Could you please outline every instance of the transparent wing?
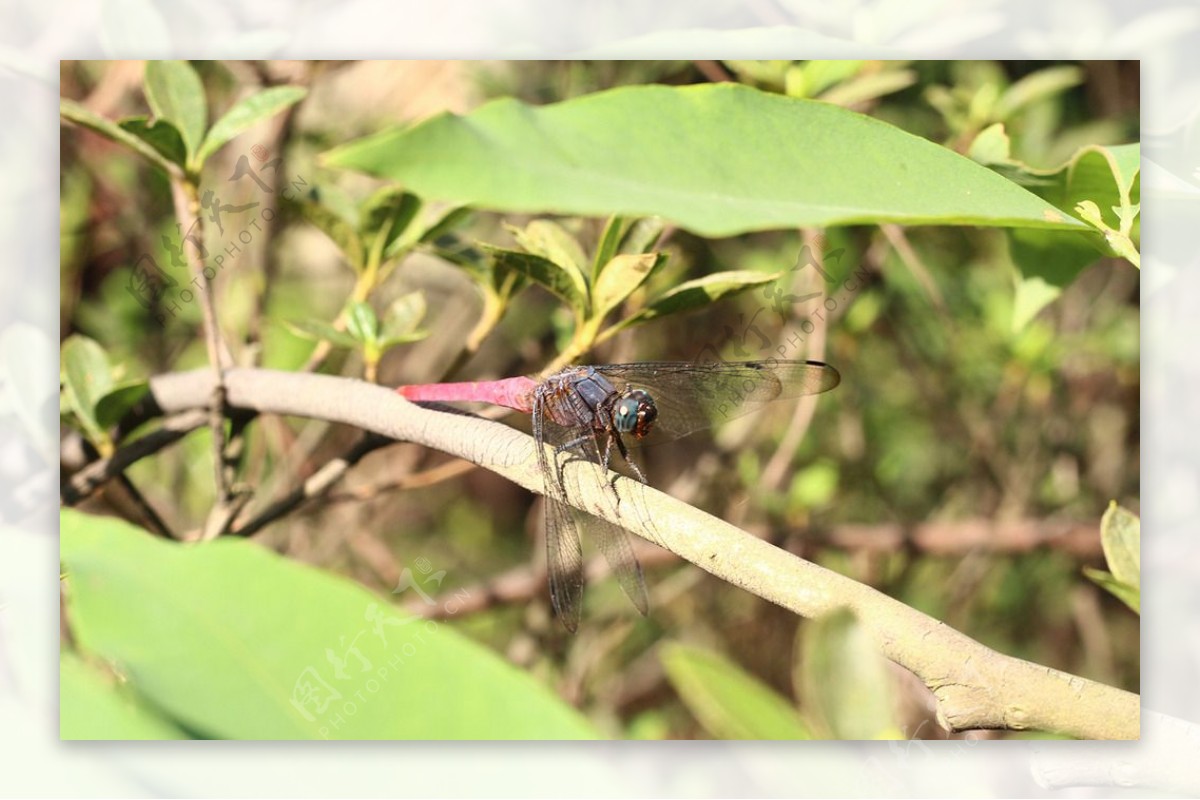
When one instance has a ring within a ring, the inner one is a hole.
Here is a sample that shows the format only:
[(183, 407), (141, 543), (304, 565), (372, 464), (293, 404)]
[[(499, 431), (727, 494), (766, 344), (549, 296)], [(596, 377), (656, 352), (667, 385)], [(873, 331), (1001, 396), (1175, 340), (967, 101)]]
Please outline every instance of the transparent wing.
[[(589, 540), (594, 542), (604, 556), (623, 591), (643, 616), (648, 613), (649, 608), (643, 573), (634, 553), (630, 535), (624, 528), (582, 511), (575, 510), (577, 524)], [(609, 475), (601, 464), (600, 444), (594, 433), (580, 442), (578, 448), (586, 465), (582, 471), (584, 479), (601, 487), (604, 500), (613, 514), (617, 514), (619, 502), (614, 488), (609, 481)]]
[(659, 410), (653, 428), (668, 438), (675, 438), (749, 413), (772, 401), (825, 392), (837, 386), (841, 379), (837, 370), (823, 362), (807, 361), (768, 360), (764, 361), (696, 363), (688, 362), (646, 362), (626, 364), (599, 365), (594, 368), (609, 379), (619, 391), (627, 387), (644, 389), (651, 394)]
[(535, 439), (554, 448), (553, 455), (544, 447), (538, 447), (539, 466), (546, 482), (546, 524), (547, 558), (552, 605), (566, 628), (574, 633), (578, 627), (584, 582), (580, 533), (590, 538), (604, 555), (623, 590), (644, 616), (648, 611), (648, 601), (641, 569), (634, 554), (628, 532), (618, 526), (567, 505), (566, 498), (567, 464), (580, 461), (579, 468), (569, 471), (575, 482), (571, 487), (578, 494), (583, 487), (578, 483), (584, 481), (594, 485), (615, 513), (618, 499), (600, 463), (601, 456), (595, 432), (585, 427), (568, 428), (557, 425), (540, 409), (535, 409)]
[[(556, 451), (567, 431), (549, 420), (541, 404), (535, 402), (533, 413), (533, 424), (539, 468), (545, 487), (545, 534), (547, 550), (547, 567), (552, 605), (556, 614), (570, 633), (574, 633), (578, 627), (584, 582), (581, 546), (572, 511), (565, 503), (563, 464), (563, 454)], [(547, 452), (546, 444), (556, 448), (553, 454)]]

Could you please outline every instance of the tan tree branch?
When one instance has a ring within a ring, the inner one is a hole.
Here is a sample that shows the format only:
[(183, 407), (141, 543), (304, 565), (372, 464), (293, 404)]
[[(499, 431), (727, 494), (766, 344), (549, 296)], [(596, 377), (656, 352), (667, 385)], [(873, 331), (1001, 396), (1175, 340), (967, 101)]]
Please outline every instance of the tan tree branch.
[[(634, 481), (617, 476), (615, 484), (621, 503), (614, 512), (598, 491), (569, 495), (571, 504), (623, 526), (721, 578), (807, 618), (818, 617), (845, 606), (854, 611), (886, 657), (916, 674), (937, 696), (939, 720), (951, 731), (978, 729), (1048, 730), (1086, 739), (1133, 739), (1139, 735), (1138, 695), (998, 653), (963, 634), (871, 588), (799, 558), (725, 522)], [(499, 423), (416, 407), (386, 388), (356, 380), (318, 375), (235, 369), (226, 374), (227, 401), (232, 407), (261, 412), (321, 418), (435, 448), (480, 465), (534, 492), (543, 491), (531, 437)], [(204, 406), (212, 399), (212, 373), (208, 370), (160, 377), (151, 381), (152, 393), (162, 412), (175, 413)]]

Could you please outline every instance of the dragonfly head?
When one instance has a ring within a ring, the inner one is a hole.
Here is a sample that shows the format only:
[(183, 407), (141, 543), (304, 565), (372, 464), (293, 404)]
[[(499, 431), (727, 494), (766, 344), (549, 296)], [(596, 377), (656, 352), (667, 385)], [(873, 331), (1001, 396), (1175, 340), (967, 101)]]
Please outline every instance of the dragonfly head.
[(642, 438), (649, 434), (654, 421), (657, 415), (657, 409), (653, 399), (649, 393), (640, 389), (627, 389), (620, 397), (614, 407), (613, 412), (614, 427), (621, 433), (631, 433), (638, 439)]

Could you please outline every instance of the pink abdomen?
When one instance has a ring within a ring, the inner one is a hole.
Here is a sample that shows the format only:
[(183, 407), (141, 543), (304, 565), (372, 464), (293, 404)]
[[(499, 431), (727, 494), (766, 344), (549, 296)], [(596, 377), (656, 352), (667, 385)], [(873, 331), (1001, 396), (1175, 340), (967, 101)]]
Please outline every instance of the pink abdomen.
[(509, 408), (528, 413), (532, 410), (532, 395), (537, 383), (530, 378), (522, 376), (492, 381), (446, 383), (413, 385), (397, 387), (396, 391), (405, 398), (414, 401), (464, 402), (484, 402)]

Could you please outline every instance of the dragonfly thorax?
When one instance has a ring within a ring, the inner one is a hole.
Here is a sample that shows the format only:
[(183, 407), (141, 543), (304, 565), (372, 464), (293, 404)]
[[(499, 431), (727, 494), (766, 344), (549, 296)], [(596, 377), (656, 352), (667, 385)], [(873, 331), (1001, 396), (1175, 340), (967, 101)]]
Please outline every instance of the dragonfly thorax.
[(613, 425), (620, 433), (632, 433), (638, 440), (649, 434), (657, 413), (657, 408), (651, 395), (643, 389), (628, 389), (620, 396), (613, 409)]

